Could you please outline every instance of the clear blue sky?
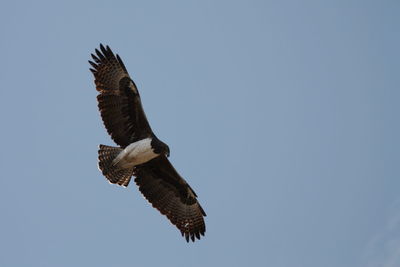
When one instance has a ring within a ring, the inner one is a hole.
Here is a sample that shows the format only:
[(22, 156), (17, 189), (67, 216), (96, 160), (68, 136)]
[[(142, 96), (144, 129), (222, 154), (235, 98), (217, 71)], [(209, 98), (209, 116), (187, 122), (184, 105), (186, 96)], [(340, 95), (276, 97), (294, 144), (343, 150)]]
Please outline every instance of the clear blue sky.
[[(283, 267), (400, 267), (400, 104), (400, 1), (340, 1), (63, 1), (2, 1), (0, 5), (1, 62), (0, 67), (1, 172), (0, 189), (0, 266), (68, 267), (73, 266), (260, 266)], [(109, 184), (97, 169), (97, 144), (113, 145), (99, 117), (93, 80), (87, 59), (101, 41), (120, 54), (139, 88), (146, 113), (154, 131), (171, 149), (171, 161), (196, 191), (207, 214), (207, 234), (200, 242), (187, 244), (174, 227), (144, 200), (134, 184), (126, 189)]]

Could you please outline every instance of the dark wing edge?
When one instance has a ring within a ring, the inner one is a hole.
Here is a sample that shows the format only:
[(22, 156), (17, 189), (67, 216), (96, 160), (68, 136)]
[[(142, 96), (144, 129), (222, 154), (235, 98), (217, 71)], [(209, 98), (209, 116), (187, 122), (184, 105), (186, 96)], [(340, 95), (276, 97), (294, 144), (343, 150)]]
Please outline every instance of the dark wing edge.
[(123, 62), (119, 56), (114, 54), (108, 45), (105, 47), (100, 43), (100, 50), (96, 49), (95, 54), (91, 54), (93, 61), (88, 61), (93, 68), (89, 68), (95, 77), (96, 90), (100, 93), (97, 97), (98, 105), (104, 125), (112, 139), (121, 147), (126, 147), (132, 142), (154, 135), (148, 122), (142, 106), (140, 96), (137, 87), (129, 75)]
[(196, 238), (200, 239), (201, 235), (204, 236), (206, 229), (204, 218), (206, 214), (196, 198), (197, 196), (193, 190), (188, 184), (177, 172), (168, 159), (164, 156), (160, 156), (135, 168), (134, 175), (136, 176), (135, 181), (144, 197), (151, 203), (153, 207), (159, 210), (161, 214), (165, 215), (180, 231), (188, 243), (190, 238), (194, 242)]

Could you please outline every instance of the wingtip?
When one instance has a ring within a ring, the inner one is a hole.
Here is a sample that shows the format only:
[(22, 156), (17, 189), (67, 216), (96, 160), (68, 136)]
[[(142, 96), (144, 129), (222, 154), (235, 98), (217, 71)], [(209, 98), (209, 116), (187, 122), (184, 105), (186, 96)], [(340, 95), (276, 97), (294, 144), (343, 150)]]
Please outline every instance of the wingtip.
[(181, 235), (182, 235), (188, 244), (190, 241), (195, 242), (197, 240), (201, 240), (201, 236), (204, 236), (204, 232), (200, 231), (196, 232), (187, 232), (181, 231)]
[(106, 49), (106, 50), (110, 52), (111, 54), (112, 52), (112, 50), (111, 49), (107, 44)]
[(98, 65), (92, 61), (90, 60), (88, 60), (89, 64), (95, 69), (99, 66)]
[(103, 45), (104, 44), (100, 44), (100, 49), (105, 56), (107, 53), (107, 51)]
[(93, 60), (97, 63), (101, 62), (100, 61), (100, 60), (97, 56), (92, 53), (91, 56)]
[(101, 60), (105, 60), (105, 58), (106, 58), (104, 54), (96, 48), (95, 50), (97, 57)]

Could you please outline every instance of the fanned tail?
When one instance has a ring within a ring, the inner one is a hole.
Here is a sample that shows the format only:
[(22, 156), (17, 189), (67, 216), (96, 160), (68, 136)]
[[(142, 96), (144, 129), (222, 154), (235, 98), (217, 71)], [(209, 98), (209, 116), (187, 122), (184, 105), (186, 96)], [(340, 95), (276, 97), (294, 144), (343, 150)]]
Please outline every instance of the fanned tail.
[(113, 161), (118, 155), (122, 150), (121, 148), (117, 147), (113, 147), (104, 145), (100, 145), (98, 152), (98, 160), (99, 158), (98, 166), (104, 176), (108, 179), (110, 183), (117, 184), (122, 186), (127, 187), (130, 181), (133, 174), (134, 168), (122, 169), (114, 164), (113, 165)]

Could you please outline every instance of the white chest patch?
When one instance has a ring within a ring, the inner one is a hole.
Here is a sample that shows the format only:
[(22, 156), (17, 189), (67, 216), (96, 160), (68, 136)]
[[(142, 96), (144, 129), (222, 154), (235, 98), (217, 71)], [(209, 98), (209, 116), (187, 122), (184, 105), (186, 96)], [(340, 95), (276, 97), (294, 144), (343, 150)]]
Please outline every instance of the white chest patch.
[(118, 166), (122, 168), (130, 168), (137, 165), (144, 163), (158, 156), (153, 150), (151, 146), (151, 138), (147, 138), (142, 140), (141, 140), (131, 144), (124, 149), (113, 161), (113, 164)]

